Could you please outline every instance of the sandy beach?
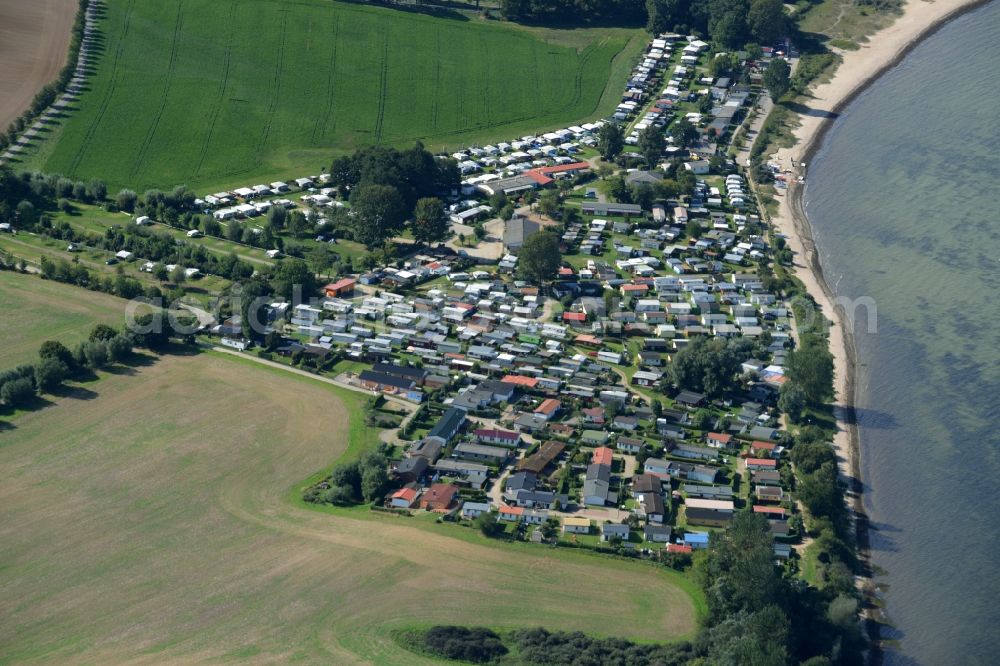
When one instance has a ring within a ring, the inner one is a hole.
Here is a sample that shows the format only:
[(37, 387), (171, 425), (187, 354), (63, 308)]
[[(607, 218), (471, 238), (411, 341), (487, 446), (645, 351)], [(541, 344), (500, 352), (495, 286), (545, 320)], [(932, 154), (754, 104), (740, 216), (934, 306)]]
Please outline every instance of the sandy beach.
[[(856, 51), (841, 51), (843, 61), (831, 80), (815, 87), (806, 102), (811, 113), (798, 115), (800, 125), (794, 132), (796, 143), (790, 148), (780, 150), (768, 159), (780, 161), (783, 168), (797, 175), (807, 175), (808, 164), (821, 143), (824, 135), (841, 110), (886, 71), (897, 64), (911, 48), (955, 16), (983, 4), (986, 0), (911, 0), (905, 5), (903, 14), (890, 26), (872, 36), (869, 42)], [(842, 311), (835, 311), (833, 295), (825, 281), (802, 201), (803, 187), (793, 182), (784, 195), (778, 197), (779, 211), (772, 219), (778, 231), (785, 235), (789, 246), (795, 255), (795, 273), (818, 303), (826, 316), (835, 321), (830, 330), (830, 348), (834, 358), (838, 432), (834, 442), (840, 461), (841, 473), (850, 488), (849, 500), (858, 516), (859, 547), (865, 552), (867, 545), (866, 526), (860, 492), (859, 442), (854, 420), (855, 386), (855, 350), (852, 332), (846, 327)]]
[(55, 79), (65, 65), (78, 3), (76, 0), (0, 0), (0, 130), (4, 129), (28, 107), (38, 90)]

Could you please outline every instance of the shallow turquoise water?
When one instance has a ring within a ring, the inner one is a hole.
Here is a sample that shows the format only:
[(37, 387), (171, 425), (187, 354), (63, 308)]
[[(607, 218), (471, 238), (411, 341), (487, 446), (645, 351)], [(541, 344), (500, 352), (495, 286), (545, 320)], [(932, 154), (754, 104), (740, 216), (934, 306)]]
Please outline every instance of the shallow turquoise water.
[(957, 664), (1000, 663), (1000, 579), (996, 570), (1000, 558), (1000, 309), (1000, 4), (996, 1), (951, 23), (922, 44), (849, 107), (833, 127), (811, 166), (804, 199), (828, 280), (839, 296), (873, 298), (877, 307), (877, 331), (869, 332), (863, 315), (855, 325), (858, 336), (862, 473), (871, 520), (874, 563), (887, 571), (887, 610), (903, 649), (887, 655), (887, 663)]

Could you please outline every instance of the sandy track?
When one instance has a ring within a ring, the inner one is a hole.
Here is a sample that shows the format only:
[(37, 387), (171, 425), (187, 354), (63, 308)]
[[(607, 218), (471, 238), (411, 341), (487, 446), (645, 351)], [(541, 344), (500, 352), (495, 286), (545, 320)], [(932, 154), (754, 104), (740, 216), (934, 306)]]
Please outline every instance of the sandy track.
[(75, 0), (0, 0), (0, 131), (4, 129), (28, 107), (38, 90), (56, 78), (65, 64), (73, 25), (78, 4)]

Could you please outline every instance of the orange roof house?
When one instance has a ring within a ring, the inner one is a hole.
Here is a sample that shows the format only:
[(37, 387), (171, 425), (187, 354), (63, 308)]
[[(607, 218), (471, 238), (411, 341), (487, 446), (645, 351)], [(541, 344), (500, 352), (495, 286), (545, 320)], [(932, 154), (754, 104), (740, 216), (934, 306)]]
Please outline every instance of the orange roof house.
[(352, 294), (356, 284), (356, 278), (343, 278), (333, 283), (328, 284), (323, 288), (326, 297), (331, 298)]
[(548, 166), (537, 169), (538, 172), (548, 176), (553, 176), (566, 173), (573, 174), (579, 171), (590, 169), (590, 163), (583, 161), (566, 164)]
[(538, 379), (533, 377), (528, 377), (520, 375), (508, 374), (501, 381), (505, 383), (513, 384), (519, 386), (532, 389), (536, 387), (538, 383)]
[(533, 180), (541, 186), (549, 185), (557, 177), (564, 174), (571, 175), (590, 168), (590, 164), (586, 162), (577, 162), (568, 164), (550, 166), (533, 169), (527, 171), (523, 174)]
[(391, 496), (390, 501), (393, 506), (404, 506), (408, 508), (412, 506), (418, 495), (418, 491), (412, 488), (404, 487), (394, 492)]
[(774, 451), (777, 445), (773, 442), (757, 441), (753, 441), (750, 446), (750, 451), (762, 451), (770, 453)]
[(499, 516), (501, 520), (506, 520), (514, 522), (518, 521), (523, 516), (524, 510), (522, 507), (516, 506), (509, 506), (505, 504), (501, 504), (499, 508)]
[(423, 496), (420, 501), (420, 508), (432, 511), (446, 512), (451, 508), (458, 494), (458, 488), (451, 484), (436, 483), (432, 485), (428, 491)]
[(542, 173), (538, 170), (530, 170), (524, 173), (525, 176), (532, 179), (540, 186), (545, 186), (553, 182), (553, 179)]
[(707, 441), (708, 445), (717, 448), (729, 448), (733, 438), (732, 435), (723, 433), (709, 432), (707, 435)]
[(613, 459), (613, 451), (608, 447), (601, 446), (595, 449), (592, 455), (592, 463), (600, 465), (612, 465)]
[(534, 411), (534, 413), (543, 415), (548, 419), (552, 418), (557, 413), (561, 407), (561, 403), (559, 399), (549, 398), (543, 401)]
[(649, 286), (646, 284), (623, 284), (620, 288), (621, 294), (628, 294), (645, 293), (649, 290)]

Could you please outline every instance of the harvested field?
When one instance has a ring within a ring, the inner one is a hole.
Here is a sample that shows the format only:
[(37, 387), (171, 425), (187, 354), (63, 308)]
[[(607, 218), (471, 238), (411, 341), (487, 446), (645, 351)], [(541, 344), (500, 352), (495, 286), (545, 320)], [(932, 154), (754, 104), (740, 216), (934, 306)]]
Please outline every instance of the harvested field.
[(0, 637), (0, 661), (108, 663), (229, 660), (271, 662), (414, 664), (431, 662), (404, 651), (388, 635), (392, 629), (414, 624), (471, 622), (499, 626), (540, 625), (651, 640), (677, 638), (695, 630), (694, 604), (679, 576), (646, 565), (536, 546), (491, 544), (469, 530), (456, 539), (454, 528), (412, 519), (375, 516), (365, 519), (304, 509), (291, 500), (303, 479), (351, 448), (352, 453), (374, 442), (375, 434), (348, 417), (358, 412), (364, 396), (224, 355), (204, 354), (193, 357), (165, 357), (90, 385), (93, 400), (64, 399), (40, 411), (18, 417), (0, 439)]
[(56, 79), (66, 60), (78, 2), (74, 0), (0, 0), (0, 131), (4, 129), (28, 107), (39, 89)]
[(85, 340), (94, 326), (99, 323), (105, 323), (118, 328), (124, 324), (126, 301), (116, 297), (34, 277), (0, 270), (0, 335), (0, 370), (36, 361), (38, 348), (46, 340), (58, 340), (71, 349), (77, 343)]

